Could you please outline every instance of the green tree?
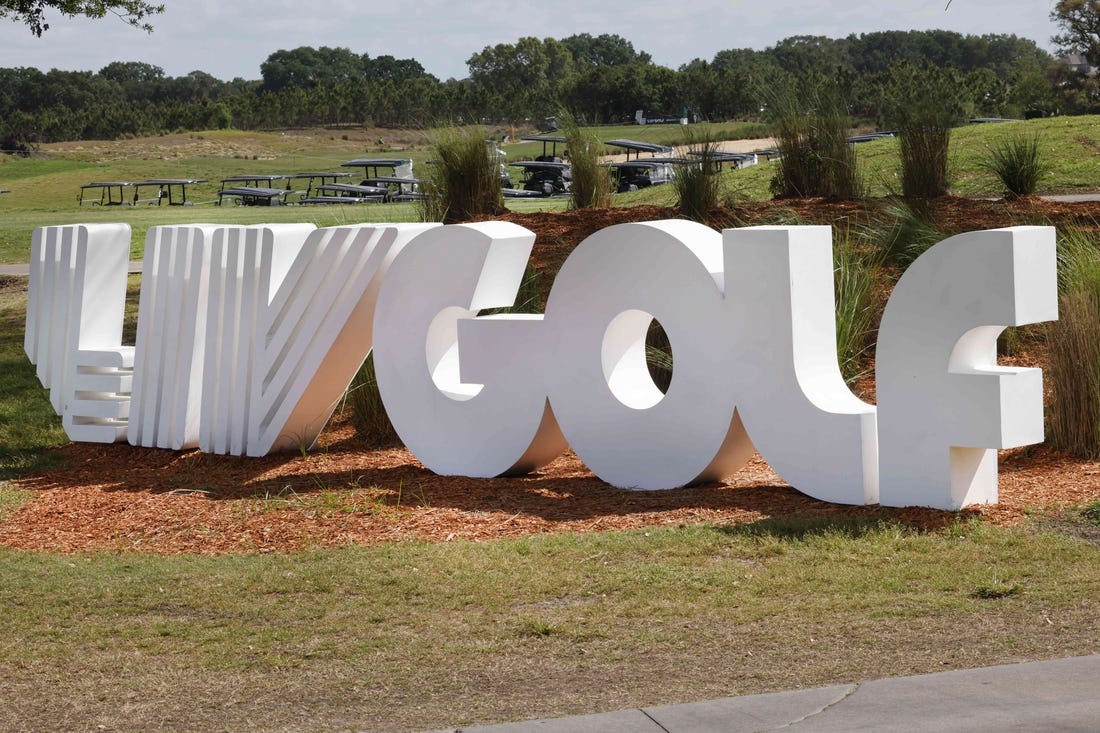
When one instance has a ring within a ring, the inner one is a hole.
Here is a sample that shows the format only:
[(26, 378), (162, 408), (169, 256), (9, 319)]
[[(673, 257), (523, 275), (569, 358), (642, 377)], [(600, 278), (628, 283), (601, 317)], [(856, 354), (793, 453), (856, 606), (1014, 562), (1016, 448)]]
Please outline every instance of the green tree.
[(965, 75), (964, 79), (965, 89), (973, 105), (973, 112), (976, 116), (987, 117), (1004, 117), (1007, 113), (1009, 85), (1006, 81), (998, 78), (995, 72), (988, 68), (978, 68)]
[(141, 0), (122, 0), (118, 2), (106, 2), (102, 0), (0, 0), (0, 18), (8, 17), (17, 22), (25, 23), (34, 35), (41, 36), (49, 27), (45, 14), (48, 9), (68, 17), (83, 16), (94, 19), (99, 19), (110, 13), (115, 15), (132, 26), (151, 32), (153, 27), (144, 19), (164, 12), (164, 4), (154, 4)]
[(715, 94), (716, 113), (720, 118), (744, 117), (756, 117), (765, 105), (765, 100), (760, 91), (774, 85), (778, 79), (787, 75), (776, 64), (771, 53), (749, 49), (731, 49), (718, 52), (710, 65), (717, 75)]
[(1055, 113), (1058, 108), (1053, 86), (1050, 81), (1042, 70), (1028, 70), (1021, 72), (1014, 76), (1011, 83), (1009, 96), (1010, 116), (1047, 116)]
[(403, 81), (426, 78), (434, 79), (434, 77), (426, 72), (421, 64), (416, 59), (397, 59), (390, 55), (383, 55), (372, 59), (365, 53), (362, 58), (363, 71), (366, 78), (375, 81)]
[(501, 105), (496, 114), (513, 119), (552, 113), (560, 106), (560, 94), (572, 75), (573, 58), (566, 45), (552, 38), (542, 40), (532, 37), (523, 37), (514, 44), (500, 44), (485, 48), (468, 59), (467, 63), (472, 81), (486, 90), (488, 96)]
[(1058, 25), (1063, 31), (1051, 39), (1062, 52), (1084, 54), (1091, 65), (1100, 66), (1100, 0), (1059, 0), (1050, 14), (1050, 19)]
[(705, 117), (709, 117), (715, 114), (716, 110), (718, 75), (708, 62), (697, 58), (679, 68), (678, 73), (678, 81), (680, 89), (680, 97), (693, 112), (700, 113)]
[(264, 90), (274, 92), (290, 87), (308, 89), (321, 85), (332, 85), (340, 82), (363, 77), (362, 61), (360, 56), (345, 48), (319, 47), (300, 47), (290, 50), (279, 50), (271, 54), (260, 66)]
[(818, 36), (794, 36), (785, 39), (766, 51), (775, 61), (778, 66), (800, 79), (816, 73), (830, 74), (837, 69), (851, 66), (847, 40), (836, 40)]
[(578, 68), (597, 66), (623, 66), (637, 63), (650, 64), (651, 56), (645, 52), (636, 52), (631, 42), (615, 34), (604, 34), (594, 37), (587, 33), (581, 33), (562, 39), (561, 43), (569, 49)]

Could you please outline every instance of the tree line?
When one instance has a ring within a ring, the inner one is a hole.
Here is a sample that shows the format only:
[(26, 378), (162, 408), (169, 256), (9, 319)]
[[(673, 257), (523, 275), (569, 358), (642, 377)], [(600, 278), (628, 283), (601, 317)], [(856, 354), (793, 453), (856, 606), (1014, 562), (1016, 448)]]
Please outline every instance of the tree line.
[(564, 39), (525, 37), (515, 42), (488, 46), (468, 58), (468, 78), (439, 80), (414, 59), (358, 54), (346, 48), (310, 47), (274, 51), (260, 66), (261, 79), (223, 81), (201, 71), (169, 78), (159, 66), (138, 62), (112, 62), (97, 72), (0, 68), (0, 146), (9, 148), (72, 139), (107, 139), (180, 130), (233, 128), (259, 129), (350, 124), (387, 127), (429, 127), (442, 124), (538, 122), (563, 110), (586, 123), (616, 123), (633, 119), (637, 109), (654, 116), (691, 116), (703, 120), (759, 119), (779, 90), (795, 88), (822, 78), (842, 94), (851, 117), (883, 124), (883, 96), (898, 65), (930, 64), (950, 71), (969, 116), (1014, 117), (1100, 112), (1100, 92), (1096, 79), (1062, 63), (1030, 40), (1011, 35), (963, 35), (949, 30), (875, 32), (834, 39), (817, 36), (791, 36), (764, 50), (730, 49), (671, 69), (654, 63), (650, 55), (620, 36), (579, 34)]

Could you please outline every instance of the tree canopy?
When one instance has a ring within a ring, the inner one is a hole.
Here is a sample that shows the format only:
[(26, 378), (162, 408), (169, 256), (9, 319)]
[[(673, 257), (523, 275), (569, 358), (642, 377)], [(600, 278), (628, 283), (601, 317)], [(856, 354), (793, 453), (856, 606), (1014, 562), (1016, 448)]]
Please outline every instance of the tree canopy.
[(1059, 0), (1051, 12), (1050, 18), (1061, 28), (1062, 32), (1051, 39), (1062, 52), (1082, 53), (1093, 66), (1100, 66), (1100, 0)]
[(114, 14), (129, 24), (148, 32), (152, 32), (152, 25), (146, 21), (148, 17), (162, 13), (165, 5), (149, 3), (144, 0), (122, 0), (118, 2), (106, 2), (102, 0), (0, 0), (0, 18), (7, 17), (16, 22), (24, 22), (35, 35), (40, 36), (50, 28), (46, 18), (46, 11), (51, 10), (68, 17), (84, 16), (93, 19), (103, 18), (109, 13)]
[[(835, 39), (817, 36), (794, 36), (762, 50), (739, 48), (721, 50), (711, 59), (696, 58), (675, 70), (653, 63), (651, 56), (617, 35), (576, 35), (563, 39), (530, 37), (486, 47), (468, 57), (469, 78), (440, 81), (413, 58), (376, 57), (346, 48), (304, 47), (274, 51), (260, 66), (260, 79), (225, 82), (199, 70), (171, 78), (160, 67), (142, 62), (112, 61), (97, 72), (0, 68), (0, 147), (10, 140), (28, 143), (100, 138), (232, 126), (242, 129), (335, 125), (422, 127), (474, 121), (507, 124), (538, 120), (567, 111), (582, 123), (632, 122), (638, 109), (653, 117), (697, 117), (702, 120), (761, 120), (767, 116), (768, 92), (822, 77), (833, 80), (850, 119), (883, 125), (891, 124), (887, 103), (895, 64), (926, 64), (951, 71), (950, 83), (961, 95), (966, 115), (1012, 117), (1100, 111), (1100, 80), (1058, 62), (1032, 41), (1010, 35), (964, 35), (948, 30), (876, 32)], [(43, 4), (0, 0), (0, 10), (27, 12)]]

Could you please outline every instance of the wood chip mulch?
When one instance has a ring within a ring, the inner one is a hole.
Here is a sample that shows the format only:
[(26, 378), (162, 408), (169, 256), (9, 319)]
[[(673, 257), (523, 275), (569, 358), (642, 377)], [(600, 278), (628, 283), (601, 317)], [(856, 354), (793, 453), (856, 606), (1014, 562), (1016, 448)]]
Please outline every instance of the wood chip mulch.
[(59, 467), (19, 483), (33, 498), (0, 524), (0, 546), (24, 550), (64, 552), (137, 551), (167, 554), (271, 553), (413, 540), (444, 542), (458, 539), (484, 541), (547, 533), (616, 530), (655, 526), (748, 524), (768, 517), (889, 519), (931, 530), (971, 516), (1000, 526), (1018, 523), (1034, 508), (1050, 510), (1100, 499), (1100, 464), (1073, 459), (1043, 447), (1005, 451), (1001, 460), (1000, 504), (949, 512), (918, 508), (847, 507), (814, 500), (790, 488), (758, 457), (727, 481), (671, 491), (622, 491), (602, 483), (570, 452), (534, 475), (486, 480), (437, 476), (426, 470), (404, 448), (372, 449), (362, 443), (348, 424), (339, 422), (327, 430), (317, 451), (304, 457), (294, 454), (252, 459), (107, 445), (73, 444), (57, 448)]

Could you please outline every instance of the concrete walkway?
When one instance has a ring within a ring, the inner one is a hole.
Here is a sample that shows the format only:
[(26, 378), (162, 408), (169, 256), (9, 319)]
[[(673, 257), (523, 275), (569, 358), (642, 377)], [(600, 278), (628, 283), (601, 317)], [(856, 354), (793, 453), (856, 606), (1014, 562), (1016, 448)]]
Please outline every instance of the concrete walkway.
[(1004, 731), (1100, 731), (1100, 655), (889, 679), (806, 690), (730, 698), (680, 705), (634, 709), (593, 715), (456, 729), (464, 733), (749, 733), (778, 730), (823, 733), (861, 731), (902, 731), (909, 733)]
[(1040, 196), (1046, 200), (1065, 203), (1070, 203), (1091, 202), (1100, 201), (1100, 194), (1092, 193), (1087, 193), (1083, 194), (1055, 194)]

